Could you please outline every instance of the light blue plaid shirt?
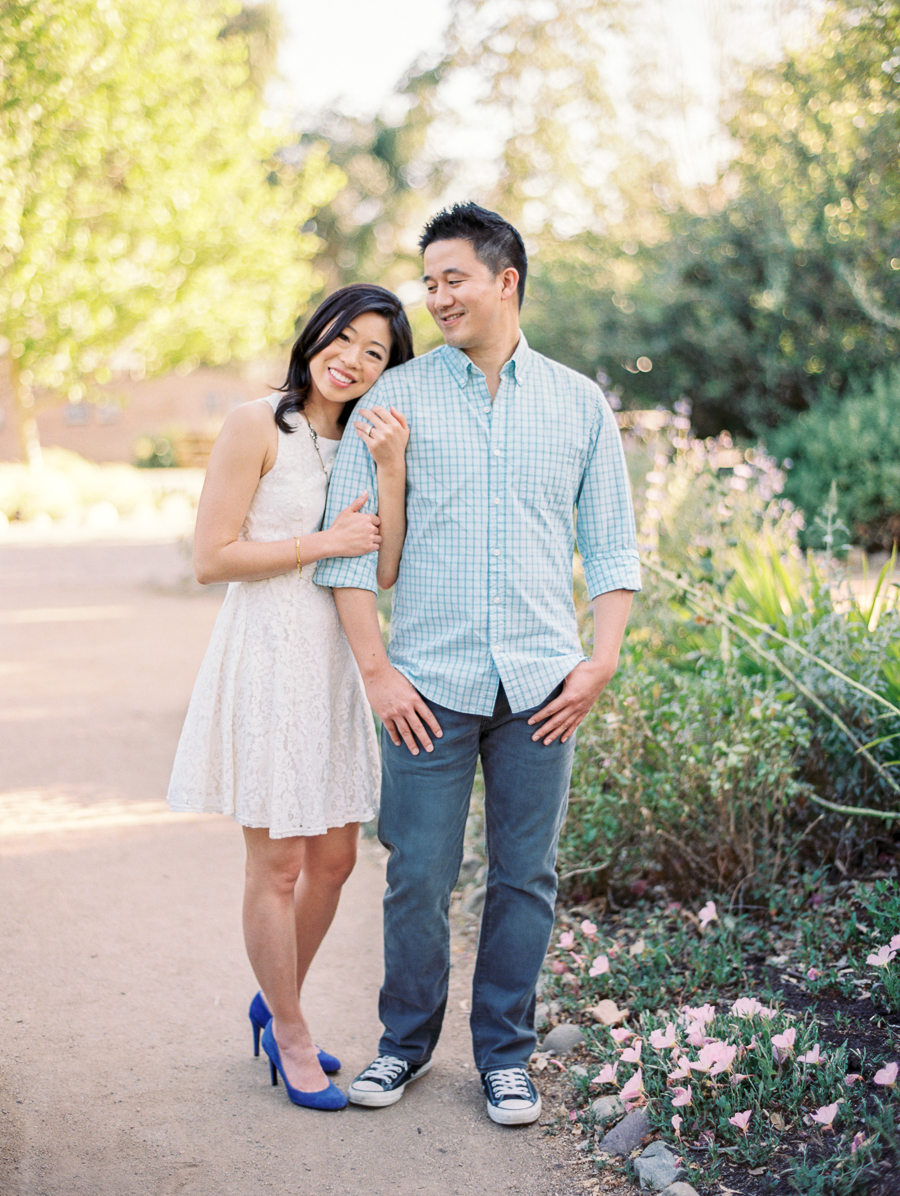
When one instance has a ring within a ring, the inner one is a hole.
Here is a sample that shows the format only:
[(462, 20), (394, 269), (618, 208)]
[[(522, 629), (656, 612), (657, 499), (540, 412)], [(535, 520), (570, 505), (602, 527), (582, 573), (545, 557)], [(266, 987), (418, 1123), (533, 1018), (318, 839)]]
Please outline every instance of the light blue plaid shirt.
[[(539, 705), (584, 656), (578, 636), (572, 589), (572, 569), (575, 546), (574, 510), (578, 511), (578, 541), (590, 597), (616, 589), (641, 589), (632, 503), (618, 426), (600, 390), (587, 378), (531, 350), (523, 335), (512, 358), (502, 368), (499, 389), (492, 404), (484, 376), (461, 350), (444, 346), (384, 373), (360, 405), (396, 406), (412, 428), (407, 453), (407, 531), (392, 609), (389, 658), (425, 698), (458, 712), (491, 715), (501, 680), (514, 713)], [(373, 497), (365, 509), (376, 510), (377, 486), (372, 458), (358, 436), (345, 434), (331, 475), (325, 527), (364, 490)], [(319, 585), (376, 590), (376, 555), (320, 561), (314, 577)]]

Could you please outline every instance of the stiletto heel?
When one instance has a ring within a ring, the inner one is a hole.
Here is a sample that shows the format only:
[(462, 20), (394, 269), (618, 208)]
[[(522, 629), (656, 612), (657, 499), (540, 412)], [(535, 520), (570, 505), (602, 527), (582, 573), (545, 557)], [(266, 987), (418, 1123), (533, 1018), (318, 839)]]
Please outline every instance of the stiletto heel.
[(272, 1086), (278, 1086), (278, 1075), (280, 1074), (290, 1100), (297, 1105), (325, 1111), (336, 1111), (344, 1108), (348, 1103), (346, 1095), (331, 1082), (325, 1090), (307, 1092), (294, 1088), (287, 1079), (283, 1070), (278, 1047), (273, 1033), (271, 1020), (262, 1032), (262, 1047), (269, 1059)]
[[(257, 992), (250, 1005), (248, 1014), (252, 1027), (254, 1043), (254, 1056), (259, 1057), (260, 1035), (270, 1020), (272, 1015), (261, 992)], [(317, 1048), (319, 1063), (325, 1073), (330, 1074), (338, 1072), (341, 1068), (341, 1062), (337, 1057)]]

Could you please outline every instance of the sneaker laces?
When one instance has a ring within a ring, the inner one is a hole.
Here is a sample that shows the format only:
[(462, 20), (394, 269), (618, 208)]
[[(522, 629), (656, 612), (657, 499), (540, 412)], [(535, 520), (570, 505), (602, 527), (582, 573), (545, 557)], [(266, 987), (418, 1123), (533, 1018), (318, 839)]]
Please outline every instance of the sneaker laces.
[(520, 1099), (531, 1102), (533, 1097), (527, 1075), (523, 1068), (513, 1068), (492, 1071), (485, 1077), (485, 1081), (489, 1088), (492, 1101), (496, 1104), (508, 1099)]
[(403, 1071), (409, 1065), (407, 1061), (390, 1055), (381, 1055), (359, 1076), (359, 1080), (370, 1079), (393, 1082)]

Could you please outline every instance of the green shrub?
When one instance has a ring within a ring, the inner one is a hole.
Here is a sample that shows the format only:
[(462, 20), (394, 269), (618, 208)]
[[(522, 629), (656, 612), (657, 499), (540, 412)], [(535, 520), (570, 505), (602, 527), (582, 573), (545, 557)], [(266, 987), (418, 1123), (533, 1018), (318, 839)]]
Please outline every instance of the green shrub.
[(825, 506), (833, 479), (836, 485), (839, 517), (850, 531), (854, 541), (870, 549), (889, 549), (900, 537), (900, 367), (873, 378), (870, 389), (857, 388), (842, 399), (823, 402), (771, 434), (767, 445), (779, 460), (793, 462), (785, 480), (784, 495), (804, 511), (808, 521), (803, 540), (814, 547), (821, 547), (821, 535), (814, 523), (816, 514)]
[(796, 759), (810, 744), (810, 724), (801, 703), (765, 676), (745, 676), (712, 658), (696, 671), (682, 672), (647, 658), (627, 661), (609, 691), (608, 703), (593, 710), (579, 729), (568, 816), (560, 841), (560, 869), (564, 885), (586, 894), (627, 885), (642, 877), (662, 882), (683, 897), (707, 890), (761, 892), (780, 876), (803, 829), (794, 812), (809, 788), (796, 776)]

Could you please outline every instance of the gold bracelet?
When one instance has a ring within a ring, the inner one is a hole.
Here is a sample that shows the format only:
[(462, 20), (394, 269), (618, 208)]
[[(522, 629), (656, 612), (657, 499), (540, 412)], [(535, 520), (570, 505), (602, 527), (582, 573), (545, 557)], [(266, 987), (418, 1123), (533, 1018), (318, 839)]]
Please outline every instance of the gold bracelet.
[(299, 537), (295, 537), (295, 541), (297, 562), (298, 575), (302, 578), (302, 567), (300, 559), (300, 554)]

